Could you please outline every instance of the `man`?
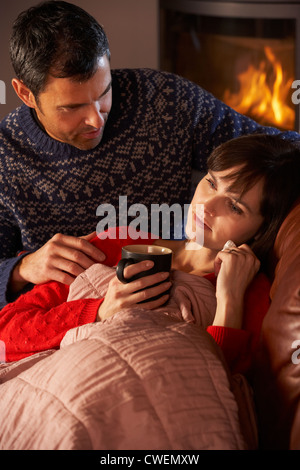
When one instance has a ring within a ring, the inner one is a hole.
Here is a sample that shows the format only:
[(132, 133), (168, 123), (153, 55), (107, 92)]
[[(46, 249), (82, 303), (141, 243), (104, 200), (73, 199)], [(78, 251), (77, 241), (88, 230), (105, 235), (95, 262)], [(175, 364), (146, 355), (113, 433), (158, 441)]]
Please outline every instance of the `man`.
[[(1, 263), (0, 268), (0, 307), (13, 300), (32, 285), (53, 280), (70, 284), (76, 276), (95, 262), (103, 261), (103, 254), (89, 243), (97, 224), (96, 208), (101, 204), (108, 203), (120, 211), (127, 209), (119, 206), (119, 196), (126, 196), (126, 204), (142, 203), (149, 208), (151, 204), (182, 204), (190, 202), (191, 168), (204, 172), (207, 157), (215, 146), (224, 141), (239, 135), (256, 132), (280, 133), (273, 128), (263, 128), (251, 120), (235, 112), (196, 85), (171, 74), (149, 70), (110, 70), (110, 55), (108, 42), (102, 27), (88, 14), (78, 7), (62, 1), (51, 1), (40, 4), (21, 14), (14, 24), (11, 42), (11, 58), (16, 76), (11, 83), (24, 104), (4, 119), (0, 126), (0, 228)], [(298, 134), (286, 133), (288, 137), (298, 139)]]

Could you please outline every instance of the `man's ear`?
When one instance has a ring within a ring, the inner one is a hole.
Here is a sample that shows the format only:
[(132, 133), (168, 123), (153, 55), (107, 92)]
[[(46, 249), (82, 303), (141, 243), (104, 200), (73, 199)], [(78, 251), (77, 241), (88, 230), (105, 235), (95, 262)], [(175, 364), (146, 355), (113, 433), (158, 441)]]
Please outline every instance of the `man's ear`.
[(12, 78), (12, 85), (15, 91), (18, 96), (28, 107), (35, 108), (36, 106), (36, 101), (33, 94), (32, 93), (26, 85), (21, 81), (16, 78)]

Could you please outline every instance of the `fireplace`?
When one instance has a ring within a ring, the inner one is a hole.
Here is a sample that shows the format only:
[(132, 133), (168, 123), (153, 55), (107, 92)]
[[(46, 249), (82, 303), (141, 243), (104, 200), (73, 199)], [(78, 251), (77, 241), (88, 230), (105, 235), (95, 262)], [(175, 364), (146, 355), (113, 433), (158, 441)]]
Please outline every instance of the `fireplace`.
[(195, 82), (238, 111), (252, 118), (263, 125), (269, 125), (285, 130), (300, 130), (299, 106), (294, 98), (297, 78), (300, 85), (300, 2), (244, 0), (236, 1), (160, 0), (160, 68), (183, 76)]

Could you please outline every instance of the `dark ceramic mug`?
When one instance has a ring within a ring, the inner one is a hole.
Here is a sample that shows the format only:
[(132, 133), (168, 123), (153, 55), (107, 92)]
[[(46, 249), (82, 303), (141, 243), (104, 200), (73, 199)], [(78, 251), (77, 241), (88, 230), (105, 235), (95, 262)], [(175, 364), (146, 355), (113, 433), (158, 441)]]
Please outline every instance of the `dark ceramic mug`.
[[(158, 273), (159, 272), (170, 272), (172, 260), (172, 250), (168, 248), (155, 245), (129, 245), (122, 248), (122, 257), (117, 266), (116, 273), (119, 280), (123, 283), (128, 283), (146, 276)], [(151, 260), (154, 264), (151, 269), (141, 272), (130, 278), (124, 278), (124, 269), (128, 266), (145, 260)], [(157, 299), (170, 292), (168, 290), (150, 299), (148, 299), (140, 303), (146, 302)], [(160, 282), (147, 288), (159, 285), (162, 282)], [(168, 281), (167, 277), (162, 283)]]

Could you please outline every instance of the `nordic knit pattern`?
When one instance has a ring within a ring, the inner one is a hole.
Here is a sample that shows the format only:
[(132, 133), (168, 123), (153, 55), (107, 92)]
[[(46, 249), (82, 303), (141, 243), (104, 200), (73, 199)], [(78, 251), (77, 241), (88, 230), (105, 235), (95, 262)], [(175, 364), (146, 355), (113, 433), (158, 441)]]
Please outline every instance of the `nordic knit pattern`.
[[(20, 250), (30, 251), (37, 250), (57, 232), (78, 236), (90, 233), (96, 229), (99, 218), (96, 214), (97, 206), (106, 203), (111, 204), (119, 214), (119, 196), (127, 196), (127, 207), (139, 202), (150, 208), (150, 204), (175, 203), (186, 204), (190, 202), (191, 169), (205, 170), (206, 160), (212, 149), (223, 141), (244, 134), (259, 132), (278, 133), (275, 129), (261, 127), (251, 120), (238, 114), (196, 85), (171, 74), (148, 70), (124, 70), (113, 71), (113, 105), (101, 143), (95, 149), (84, 151), (50, 138), (36, 123), (29, 108), (23, 105), (4, 119), (0, 126), (0, 286), (0, 307), (7, 302), (6, 289), (11, 270), (18, 261), (16, 255)], [(122, 225), (126, 225), (127, 221), (121, 220)]]

